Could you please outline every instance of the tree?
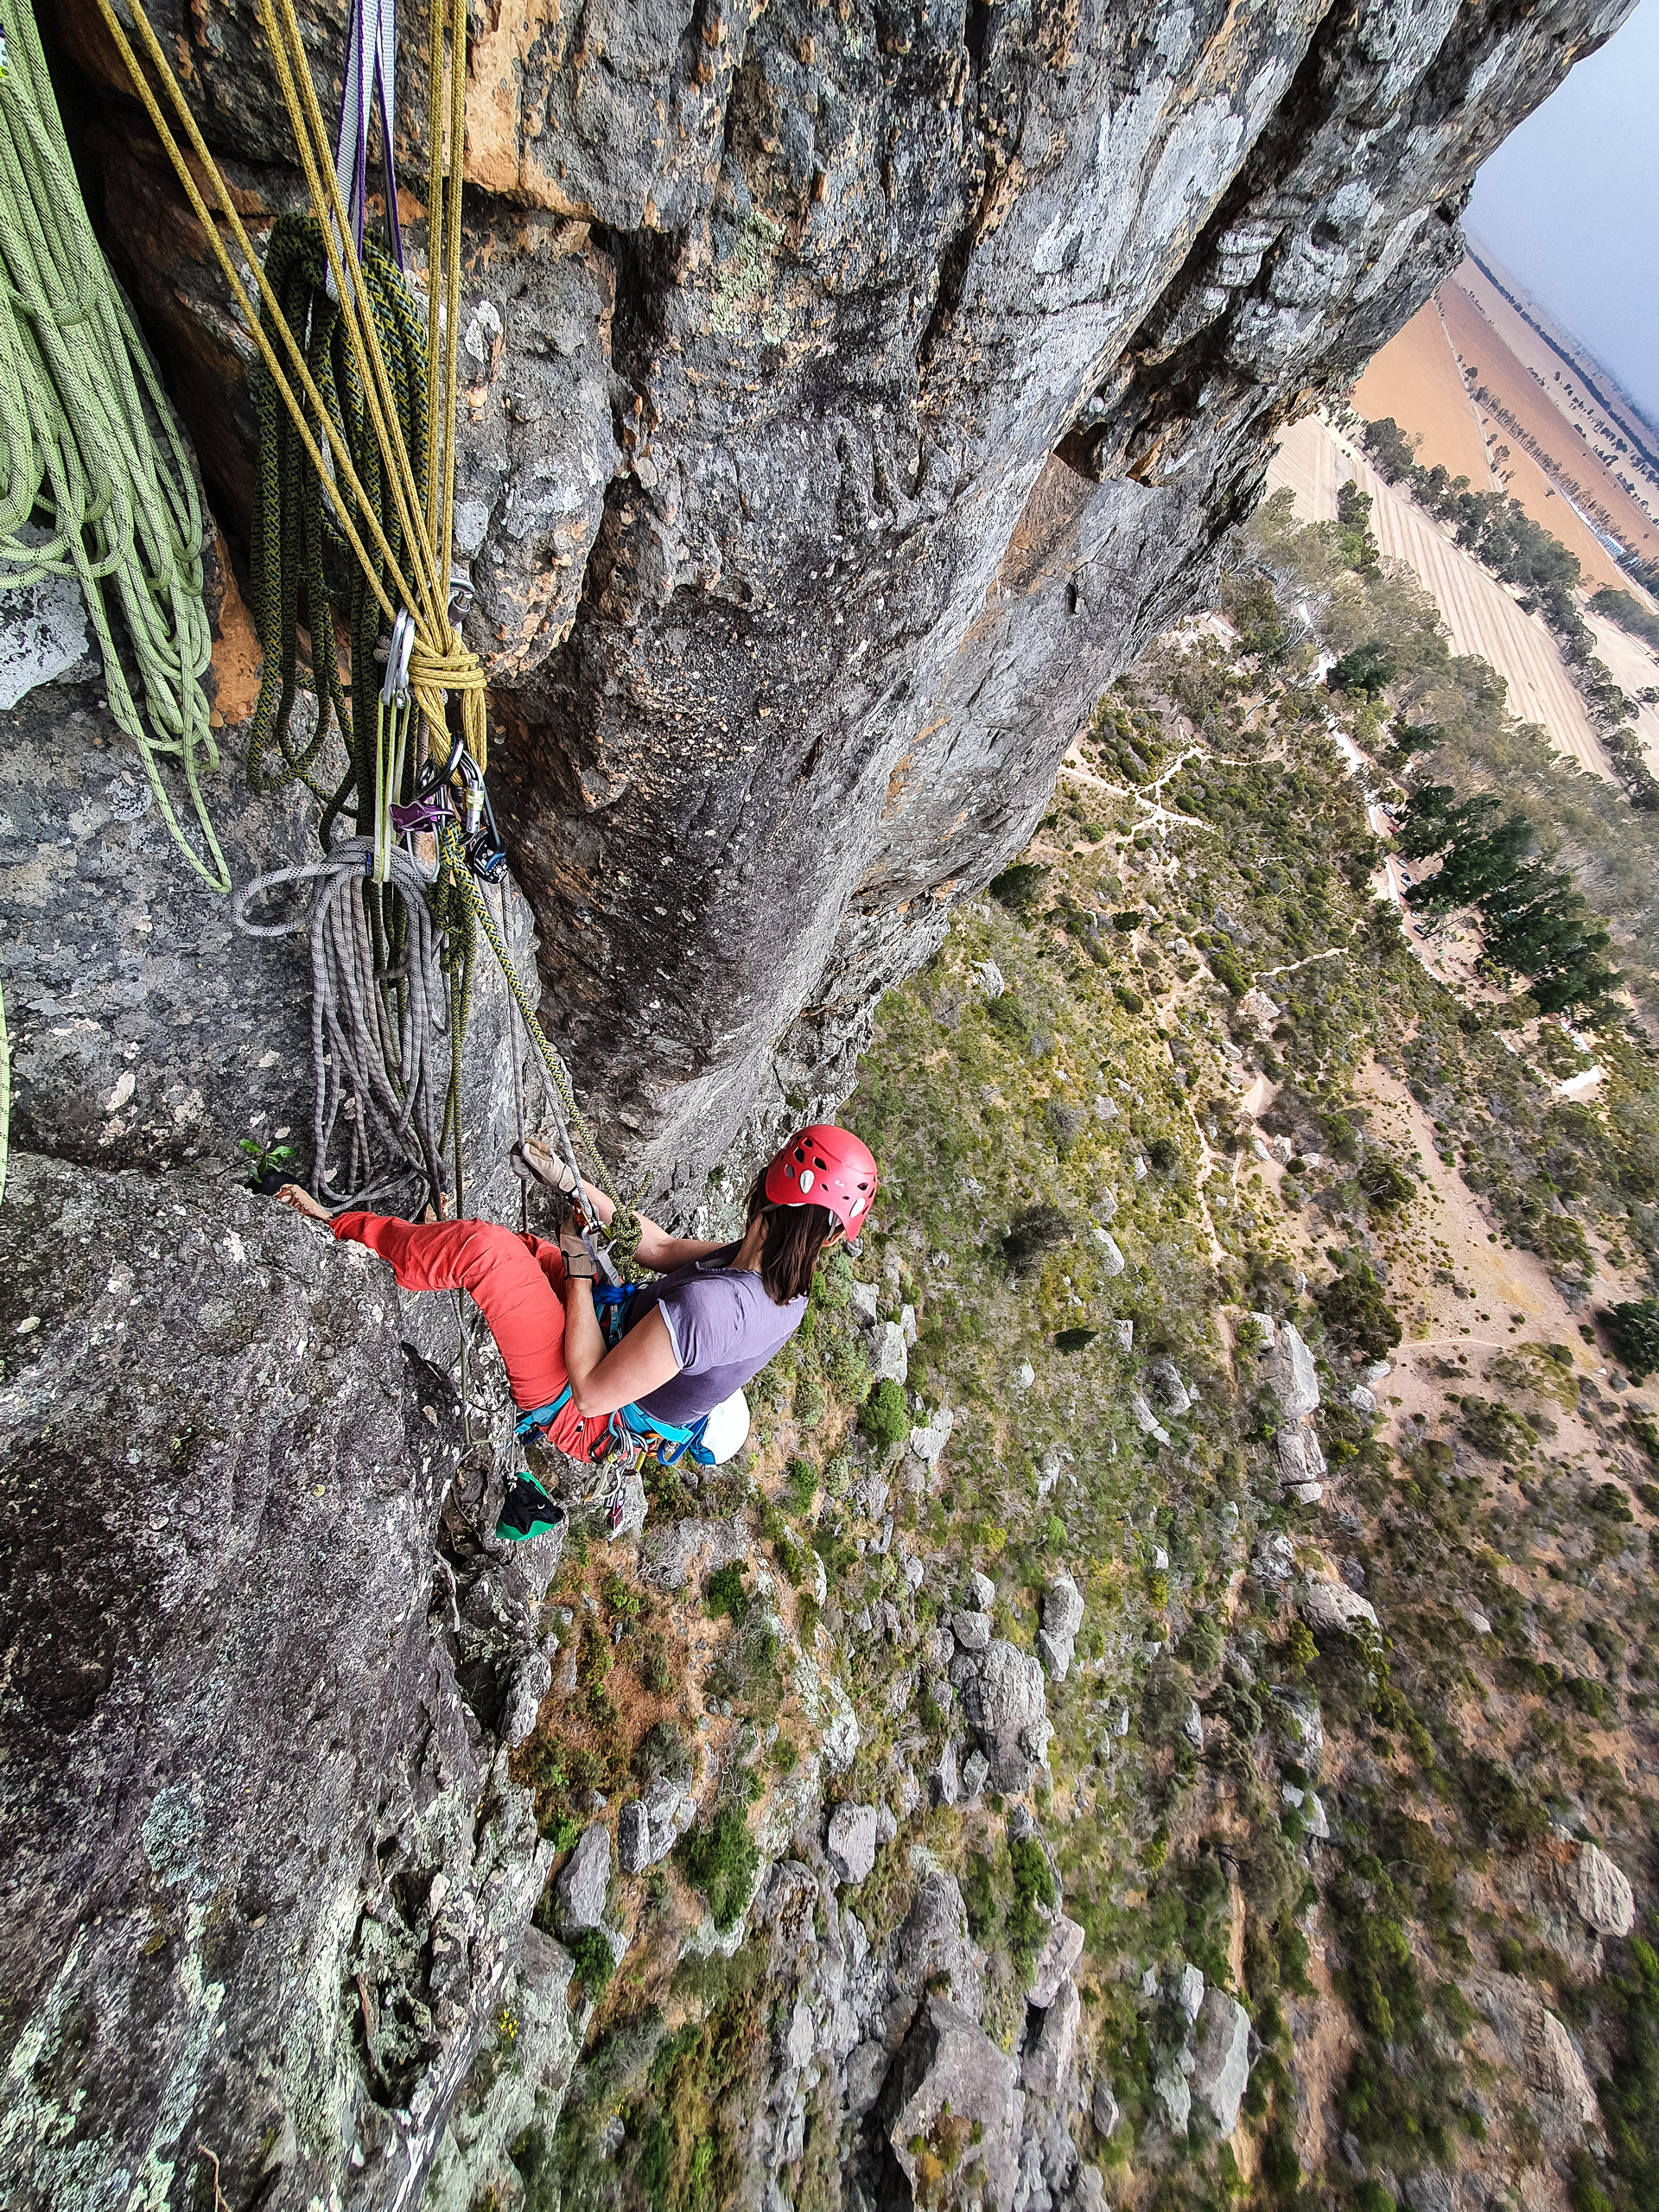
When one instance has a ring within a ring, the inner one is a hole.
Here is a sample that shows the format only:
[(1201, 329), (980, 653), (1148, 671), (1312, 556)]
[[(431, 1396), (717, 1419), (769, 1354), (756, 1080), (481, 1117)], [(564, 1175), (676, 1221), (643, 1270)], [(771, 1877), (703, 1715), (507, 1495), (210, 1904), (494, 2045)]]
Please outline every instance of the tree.
[(1338, 661), (1329, 671), (1326, 680), (1329, 690), (1350, 692), (1362, 698), (1379, 697), (1397, 672), (1387, 645), (1376, 639), (1363, 645)]
[(1378, 574), (1379, 549), (1369, 526), (1373, 498), (1360, 490), (1355, 479), (1350, 478), (1339, 487), (1337, 501), (1339, 554), (1346, 567), (1373, 577)]
[(1405, 433), (1391, 416), (1368, 424), (1360, 435), (1368, 455), (1383, 479), (1393, 484), (1409, 475), (1414, 467), (1416, 448), (1420, 440)]
[(1383, 1359), (1402, 1341), (1402, 1329), (1370, 1267), (1361, 1265), (1337, 1276), (1333, 1281), (1313, 1294), (1332, 1335), (1369, 1360)]
[(1648, 1300), (1623, 1301), (1613, 1306), (1605, 1318), (1617, 1351), (1634, 1381), (1640, 1382), (1659, 1368), (1659, 1301)]

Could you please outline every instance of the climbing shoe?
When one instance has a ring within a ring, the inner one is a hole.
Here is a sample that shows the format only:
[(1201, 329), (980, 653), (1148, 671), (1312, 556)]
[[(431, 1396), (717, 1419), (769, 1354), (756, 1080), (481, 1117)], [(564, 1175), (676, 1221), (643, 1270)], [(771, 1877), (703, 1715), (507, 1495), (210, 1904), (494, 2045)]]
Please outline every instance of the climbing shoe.
[(497, 1540), (511, 1542), (522, 1541), (563, 1531), (568, 1517), (563, 1508), (554, 1503), (528, 1471), (520, 1471), (509, 1478), (505, 1493), (501, 1515), (493, 1531)]

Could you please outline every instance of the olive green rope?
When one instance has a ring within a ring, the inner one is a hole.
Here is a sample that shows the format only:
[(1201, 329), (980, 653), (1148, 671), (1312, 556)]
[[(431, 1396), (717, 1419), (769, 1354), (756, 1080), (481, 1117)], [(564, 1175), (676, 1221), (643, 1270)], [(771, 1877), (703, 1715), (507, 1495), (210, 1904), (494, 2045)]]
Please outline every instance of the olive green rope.
[(613, 1215), (607, 1233), (611, 1257), (625, 1273), (634, 1272), (641, 1227), (637, 1210), (625, 1203), (613, 1185), (595, 1135), (579, 1107), (570, 1072), (544, 1033), (535, 1006), (517, 970), (488, 906), (467, 864), (457, 828), (452, 820), (440, 832), (441, 851), (449, 883), (459, 892), (484, 936), (557, 1096), (566, 1124), (579, 1135), (595, 1171), (593, 1178), (611, 1202)]
[[(102, 653), (111, 714), (137, 748), (168, 830), (194, 869), (215, 890), (229, 891), (230, 878), (200, 789), (199, 768), (219, 766), (202, 679), (211, 660), (211, 635), (203, 595), (203, 514), (188, 448), (152, 361), (89, 226), (28, 0), (0, 0), (9, 66), (0, 81), (0, 590), (62, 577), (78, 582)], [(180, 821), (160, 770), (162, 756), (178, 760), (205, 857)], [(129, 653), (143, 696), (141, 709), (126, 671)]]

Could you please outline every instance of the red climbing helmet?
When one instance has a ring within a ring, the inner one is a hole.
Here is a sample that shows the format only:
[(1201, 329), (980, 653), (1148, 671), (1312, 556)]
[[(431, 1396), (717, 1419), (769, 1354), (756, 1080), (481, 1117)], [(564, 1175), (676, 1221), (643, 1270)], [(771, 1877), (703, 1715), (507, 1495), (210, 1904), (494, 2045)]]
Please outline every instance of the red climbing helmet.
[(798, 1132), (772, 1160), (765, 1177), (764, 1193), (766, 1203), (785, 1205), (822, 1205), (840, 1222), (850, 1237), (859, 1235), (878, 1187), (878, 1164), (867, 1147), (851, 1132), (833, 1124), (811, 1124)]

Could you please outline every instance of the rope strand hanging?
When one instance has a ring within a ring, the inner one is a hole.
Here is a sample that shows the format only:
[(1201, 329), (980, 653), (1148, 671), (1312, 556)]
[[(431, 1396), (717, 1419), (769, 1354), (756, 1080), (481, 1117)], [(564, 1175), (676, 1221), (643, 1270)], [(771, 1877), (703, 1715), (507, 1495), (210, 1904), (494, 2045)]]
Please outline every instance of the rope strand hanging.
[[(424, 901), (435, 935), (421, 935), (400, 855), (387, 868), (391, 791), (383, 721), (368, 728), (375, 638), (384, 617), (389, 657), (408, 645), (406, 690), (446, 785), (464, 755), (474, 796), (481, 800), (487, 754), (484, 672), (454, 626), (451, 606), (467, 27), (467, 0), (429, 0), (427, 373), (437, 375), (436, 400), (422, 412), (414, 392), (419, 360), (398, 271), (378, 247), (360, 245), (362, 151), (327, 139), (293, 0), (257, 0), (313, 210), (277, 230), (263, 264), (141, 3), (124, 0), (139, 43), (135, 48), (112, 0), (98, 0), (100, 13), (226, 279), (258, 355), (262, 423), (285, 416), (273, 464), (271, 527), (285, 529), (296, 513), (296, 473), (313, 478), (315, 507), (298, 506), (299, 547), (283, 538), (261, 617), (278, 650), (264, 671), (253, 765), (276, 781), (312, 775), (331, 714), (348, 728), (347, 709), (324, 619), (329, 560), (351, 556), (361, 575), (352, 602), (351, 766), (323, 817), (323, 837), (353, 788), (359, 825), (372, 830), (308, 872), (332, 885), (379, 875), (410, 918), (403, 967), (342, 926), (319, 973), (314, 1024), (330, 1020), (323, 983), (363, 1007), (338, 1033), (348, 1074), (327, 1075), (318, 1029), (317, 1176), (326, 1178), (327, 1142), (345, 1081), (406, 1158), (418, 1152), (436, 1200), (441, 1185), (430, 1131), (426, 1039), (447, 1026), (452, 1059), (437, 1147), (454, 1140), (457, 1210), (461, 1205), (460, 1052), (471, 987), (474, 927), (481, 927), (556, 1094), (562, 1128), (578, 1130), (617, 1216), (612, 1246), (626, 1264), (638, 1241), (638, 1217), (620, 1200), (561, 1059), (547, 1039), (475, 880), (452, 812), (440, 825), (440, 877)], [(289, 731), (300, 671), (282, 642), (302, 582), (311, 615), (318, 725), (302, 745)], [(386, 1084), (369, 1066), (366, 975), (378, 988), (397, 982), (401, 1039), (382, 1035)], [(448, 984), (448, 1024), (437, 1024), (432, 990), (414, 985), (414, 967), (440, 943)], [(284, 292), (298, 270), (309, 302), (302, 346)], [(337, 302), (339, 317), (318, 327), (317, 297)], [(451, 748), (448, 700), (455, 699), (461, 742)], [(397, 811), (415, 813), (404, 777)]]
[[(0, 0), (8, 64), (0, 83), (0, 590), (63, 577), (78, 582), (101, 651), (110, 713), (137, 750), (166, 828), (194, 872), (216, 891), (229, 891), (231, 880), (200, 789), (200, 773), (219, 765), (203, 683), (213, 646), (203, 594), (203, 512), (189, 452), (153, 362), (91, 229), (28, 0)], [(179, 762), (195, 836), (181, 820), (159, 765), (168, 758)]]

